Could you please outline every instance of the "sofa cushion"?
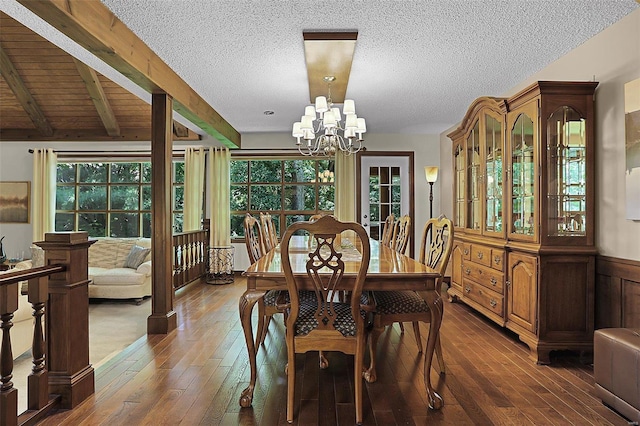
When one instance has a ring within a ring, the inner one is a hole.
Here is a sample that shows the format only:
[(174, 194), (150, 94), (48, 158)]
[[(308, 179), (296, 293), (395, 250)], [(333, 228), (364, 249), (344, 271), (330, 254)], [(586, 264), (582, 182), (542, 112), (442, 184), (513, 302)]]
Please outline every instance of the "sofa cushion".
[(143, 285), (147, 277), (147, 276), (139, 273), (135, 270), (130, 268), (111, 268), (89, 267), (88, 273), (89, 279), (93, 280), (93, 285), (111, 285), (116, 286), (120, 285), (124, 286), (137, 285)]
[(41, 247), (34, 245), (30, 246), (32, 265), (33, 268), (40, 267), (44, 266), (45, 262), (45, 258), (44, 251)]
[(128, 268), (137, 269), (145, 260), (145, 259), (152, 249), (148, 248), (144, 248), (137, 245), (133, 245), (127, 257), (126, 257), (123, 267)]
[[(149, 238), (118, 238), (102, 237), (94, 239), (96, 241), (89, 249), (89, 260), (88, 258), (89, 267), (114, 268), (120, 268), (124, 267), (125, 261), (133, 246), (137, 245), (144, 248), (150, 248), (151, 243)], [(150, 252), (144, 260), (150, 260)]]

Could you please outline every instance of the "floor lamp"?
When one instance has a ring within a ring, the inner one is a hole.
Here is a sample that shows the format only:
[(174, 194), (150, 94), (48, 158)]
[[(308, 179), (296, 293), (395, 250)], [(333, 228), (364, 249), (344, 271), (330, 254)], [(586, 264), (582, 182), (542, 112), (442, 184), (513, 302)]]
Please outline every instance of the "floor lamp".
[(433, 216), (433, 184), (436, 182), (438, 174), (438, 166), (425, 166), (425, 175), (426, 179), (430, 186), (429, 199), (430, 214), (430, 218), (434, 217)]

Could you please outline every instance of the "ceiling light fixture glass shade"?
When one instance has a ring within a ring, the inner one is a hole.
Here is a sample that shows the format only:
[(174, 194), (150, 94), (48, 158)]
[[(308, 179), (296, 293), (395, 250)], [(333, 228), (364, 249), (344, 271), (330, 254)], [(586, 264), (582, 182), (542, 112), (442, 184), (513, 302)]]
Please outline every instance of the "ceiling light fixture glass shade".
[(300, 153), (306, 156), (333, 156), (339, 150), (348, 155), (354, 154), (362, 150), (363, 135), (366, 131), (366, 123), (364, 118), (358, 117), (355, 112), (355, 101), (345, 99), (341, 115), (339, 108), (333, 106), (331, 95), (331, 83), (336, 80), (334, 76), (327, 76), (323, 79), (328, 85), (328, 96), (317, 96), (314, 105), (305, 106), (305, 112), (300, 121), (293, 124), (292, 136), (296, 138), (296, 144)]

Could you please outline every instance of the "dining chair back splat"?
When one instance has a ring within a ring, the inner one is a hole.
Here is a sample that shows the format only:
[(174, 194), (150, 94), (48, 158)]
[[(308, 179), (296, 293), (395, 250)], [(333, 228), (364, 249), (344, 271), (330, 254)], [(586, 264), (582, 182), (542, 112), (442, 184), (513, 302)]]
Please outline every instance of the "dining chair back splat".
[(408, 244), (411, 228), (411, 219), (409, 215), (404, 215), (399, 218), (394, 228), (394, 233), (392, 239), (392, 248), (399, 253), (404, 254), (406, 250)]
[(250, 262), (253, 264), (259, 259), (264, 256), (266, 252), (264, 248), (262, 237), (262, 231), (261, 226), (257, 219), (247, 212), (244, 221), (245, 242)]
[[(419, 352), (423, 351), (419, 327), (419, 322), (429, 323), (431, 319), (431, 313), (427, 304), (421, 296), (414, 291), (375, 291), (371, 292), (374, 301), (374, 313), (373, 328), (370, 335), (370, 365), (364, 375), (365, 379), (370, 383), (376, 381), (375, 358), (377, 340), (385, 326), (398, 322), (412, 322)], [(453, 229), (452, 222), (442, 215), (440, 218), (432, 218), (425, 225), (423, 230), (419, 255), (419, 261), (437, 271), (441, 275), (436, 281), (436, 292), (440, 293), (441, 282), (451, 254), (453, 243)], [(435, 353), (441, 374), (445, 374), (445, 368), (439, 335), (436, 341)], [(443, 314), (442, 308), (439, 314)]]
[[(290, 300), (290, 304), (286, 321), (286, 336), (288, 360), (287, 369), (288, 380), (287, 401), (287, 421), (291, 423), (294, 417), (295, 373), (295, 354), (321, 350), (339, 351), (354, 356), (354, 397), (356, 408), (356, 423), (362, 423), (362, 372), (366, 339), (365, 321), (360, 303), (360, 298), (370, 260), (370, 247), (367, 233), (360, 224), (353, 222), (342, 222), (331, 216), (324, 216), (313, 222), (297, 222), (288, 227), (280, 243), (282, 269), (286, 279)], [(354, 278), (351, 274), (345, 280), (345, 264), (341, 248), (339, 235), (345, 231), (352, 231), (361, 242), (361, 258)], [(295, 265), (299, 268), (295, 274), (289, 252), (289, 245), (292, 235), (305, 230), (314, 240), (314, 244), (304, 265)], [(336, 294), (343, 290), (349, 290), (353, 296), (348, 303), (340, 303)], [(315, 300), (299, 297), (298, 292), (302, 289), (311, 289), (315, 294)], [(305, 272), (300, 272), (303, 266)]]
[(270, 213), (260, 213), (260, 221), (265, 252), (272, 250), (278, 243), (277, 230), (276, 232), (275, 224), (272, 217)]
[(395, 217), (393, 213), (388, 215), (384, 222), (384, 226), (382, 236), (380, 240), (381, 244), (386, 246), (391, 247), (391, 243), (394, 232), (395, 226)]

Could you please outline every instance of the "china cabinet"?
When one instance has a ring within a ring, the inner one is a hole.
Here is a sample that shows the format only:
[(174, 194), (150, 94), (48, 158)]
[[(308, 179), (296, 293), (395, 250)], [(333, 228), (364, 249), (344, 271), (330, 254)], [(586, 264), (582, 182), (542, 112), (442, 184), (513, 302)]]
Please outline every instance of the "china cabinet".
[(539, 81), (507, 99), (483, 97), (473, 102), (458, 128), (448, 135), (453, 142), (454, 206), (455, 239), (452, 254), (451, 286), (448, 291), (451, 300), (460, 300), (499, 324), (513, 331), (529, 346), (531, 358), (540, 363), (549, 363), (549, 352), (563, 349), (591, 351), (594, 326), (595, 237), (594, 198), (595, 171), (593, 110), (596, 82), (559, 82)]

